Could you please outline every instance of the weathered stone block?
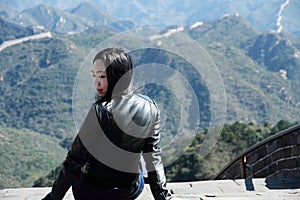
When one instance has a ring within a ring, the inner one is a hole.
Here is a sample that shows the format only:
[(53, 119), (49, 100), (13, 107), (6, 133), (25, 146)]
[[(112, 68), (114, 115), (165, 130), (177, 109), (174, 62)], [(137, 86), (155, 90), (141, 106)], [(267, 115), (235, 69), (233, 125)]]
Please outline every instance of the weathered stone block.
[(254, 178), (260, 178), (267, 177), (267, 176), (269, 173), (268, 167), (266, 167), (260, 170), (255, 172), (254, 174)]
[(294, 158), (283, 159), (278, 161), (278, 170), (286, 169), (290, 169), (297, 168), (297, 162), (298, 158), (296, 157), (292, 157)]
[(292, 157), (296, 156), (300, 156), (300, 154), (299, 149), (300, 145), (295, 145), (291, 147), (291, 155)]
[(259, 160), (259, 161), (253, 164), (253, 170), (254, 172), (259, 171), (263, 169), (265, 167), (264, 162), (263, 160)]
[(275, 140), (271, 142), (267, 144), (266, 145), (268, 155), (269, 154), (275, 151), (278, 147), (277, 140)]
[(278, 170), (277, 166), (277, 162), (274, 162), (270, 164), (268, 168), (268, 174), (273, 174)]
[(270, 155), (266, 156), (263, 160), (264, 166), (270, 165), (272, 163), (272, 159)]

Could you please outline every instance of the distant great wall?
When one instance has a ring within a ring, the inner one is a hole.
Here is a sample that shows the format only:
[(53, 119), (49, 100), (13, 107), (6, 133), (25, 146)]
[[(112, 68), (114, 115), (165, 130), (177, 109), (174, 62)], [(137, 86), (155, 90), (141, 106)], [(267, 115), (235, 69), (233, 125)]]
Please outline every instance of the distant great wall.
[(52, 35), (50, 31), (48, 32), (46, 32), (30, 36), (17, 39), (7, 41), (3, 42), (0, 46), (0, 52), (6, 48), (11, 46), (25, 42), (31, 40), (35, 40), (45, 38), (47, 37), (50, 38), (52, 37)]

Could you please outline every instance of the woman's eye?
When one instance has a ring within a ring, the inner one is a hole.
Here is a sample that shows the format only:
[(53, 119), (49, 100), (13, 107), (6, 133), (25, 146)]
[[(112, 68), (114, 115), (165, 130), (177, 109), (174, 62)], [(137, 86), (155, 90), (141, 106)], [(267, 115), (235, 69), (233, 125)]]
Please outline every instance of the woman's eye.
[(101, 75), (100, 78), (106, 78), (106, 75)]

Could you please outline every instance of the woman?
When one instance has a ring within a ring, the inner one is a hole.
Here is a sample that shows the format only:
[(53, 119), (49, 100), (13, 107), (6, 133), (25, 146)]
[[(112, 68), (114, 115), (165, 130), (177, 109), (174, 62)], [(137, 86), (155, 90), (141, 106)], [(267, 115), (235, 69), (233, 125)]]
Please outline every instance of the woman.
[[(155, 200), (162, 200), (171, 199), (171, 196), (166, 187), (166, 179), (163, 166), (161, 159), (161, 150), (158, 144), (160, 139), (159, 126), (160, 121), (159, 110), (155, 102), (148, 97), (132, 93), (131, 87), (132, 71), (133, 66), (131, 56), (121, 48), (108, 48), (99, 52), (94, 58), (92, 73), (98, 97), (73, 143), (58, 177), (53, 184), (52, 190), (43, 200), (50, 199), (59, 200), (63, 198), (68, 189), (72, 186), (73, 193), (75, 200), (132, 200), (138, 198), (144, 187), (144, 180), (141, 171), (140, 163), (142, 154), (148, 174), (148, 179), (153, 196)], [(97, 119), (97, 127), (91, 128), (91, 124), (93, 120), (93, 116), (92, 112), (94, 112)], [(89, 141), (95, 142), (94, 147), (102, 149), (96, 154), (89, 142)], [(104, 137), (100, 140), (91, 135), (101, 135), (103, 131)], [(109, 145), (103, 143), (108, 137)], [(102, 156), (103, 152), (109, 157)]]

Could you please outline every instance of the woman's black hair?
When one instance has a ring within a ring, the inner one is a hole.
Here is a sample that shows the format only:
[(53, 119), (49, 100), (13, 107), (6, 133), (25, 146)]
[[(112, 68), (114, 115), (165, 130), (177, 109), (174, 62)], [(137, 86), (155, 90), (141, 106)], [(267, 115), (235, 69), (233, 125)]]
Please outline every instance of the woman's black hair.
[(131, 57), (124, 49), (118, 48), (107, 48), (97, 53), (93, 60), (93, 64), (94, 64), (96, 60), (101, 59), (104, 63), (106, 67), (106, 71), (108, 82), (108, 89), (105, 95), (101, 100), (102, 101), (110, 101), (112, 98), (112, 96), (131, 92), (131, 81), (133, 72), (132, 67), (133, 69), (133, 65)]

